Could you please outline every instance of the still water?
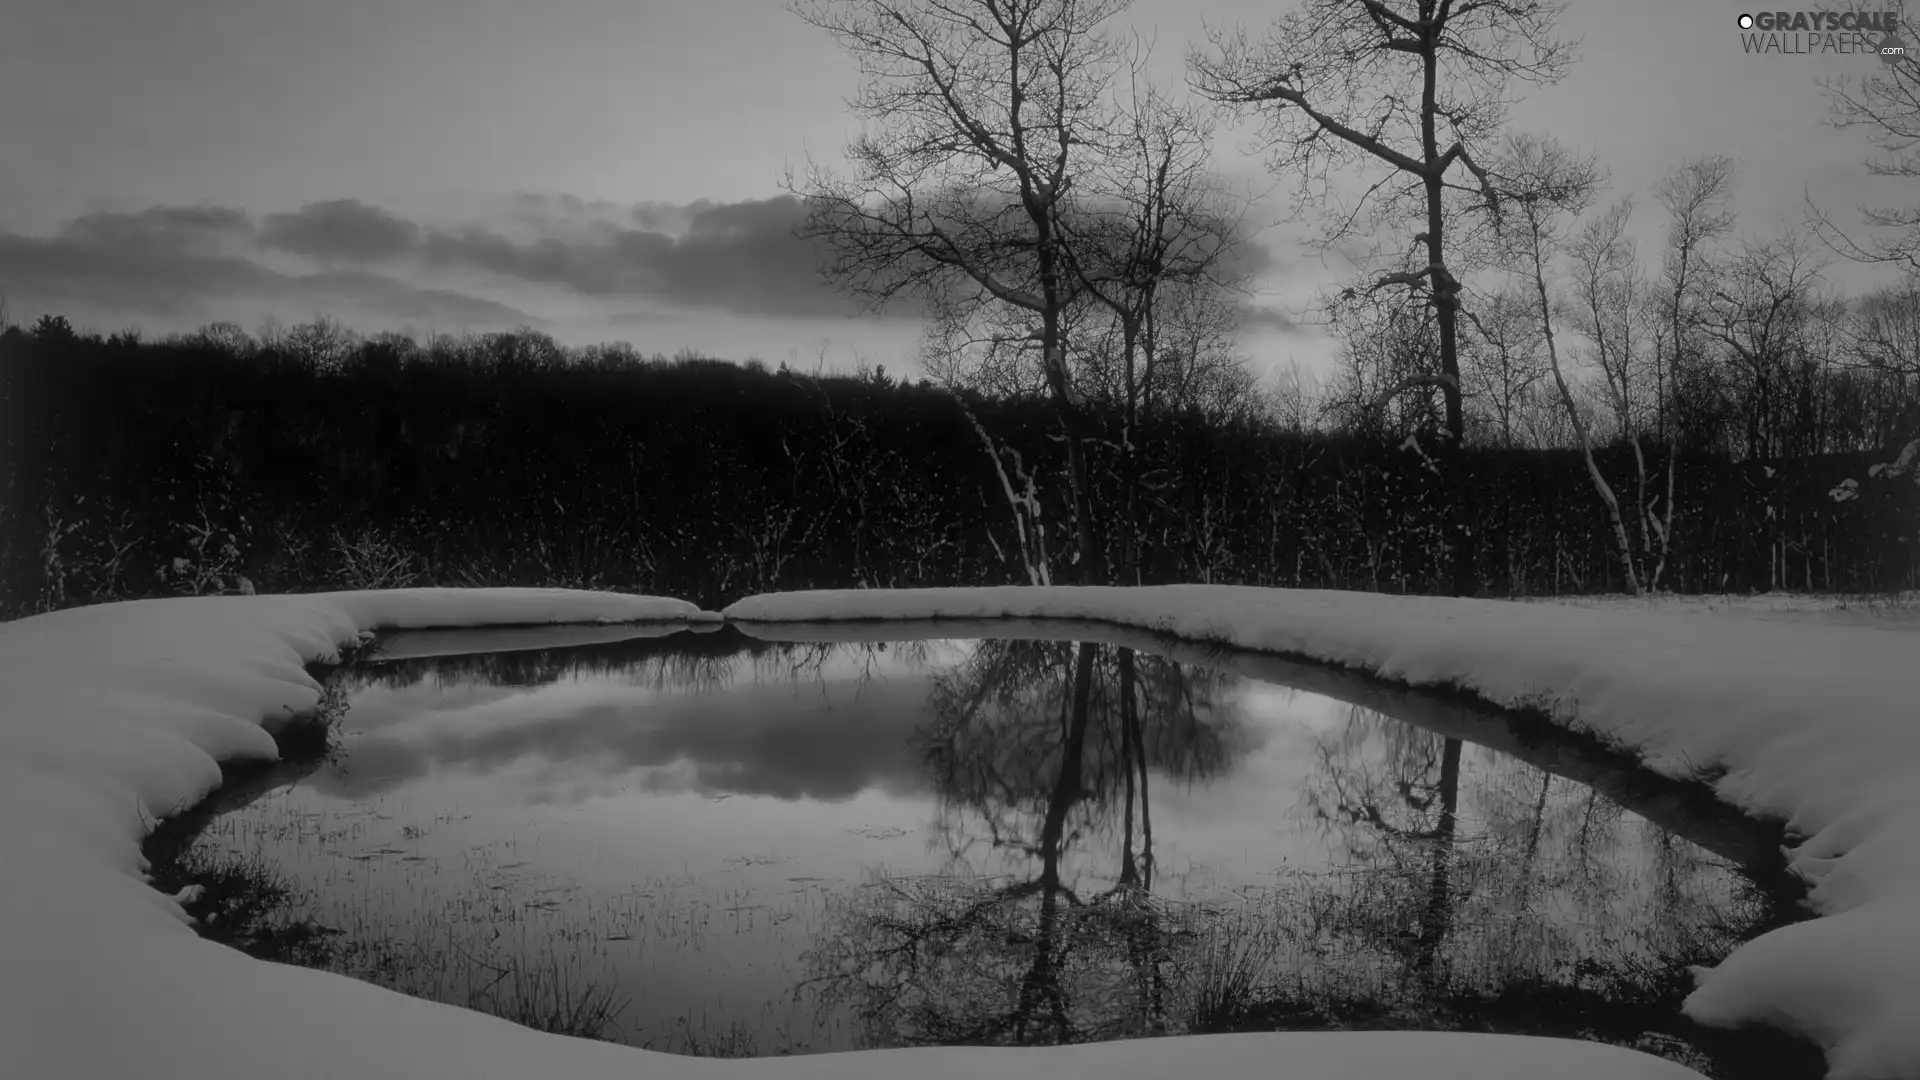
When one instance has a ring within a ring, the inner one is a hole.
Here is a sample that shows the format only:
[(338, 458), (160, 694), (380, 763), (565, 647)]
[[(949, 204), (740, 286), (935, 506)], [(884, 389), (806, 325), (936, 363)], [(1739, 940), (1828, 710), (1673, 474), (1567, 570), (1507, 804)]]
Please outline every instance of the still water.
[(1741, 1060), (1778, 1051), (1696, 1028), (1678, 1015), (1689, 963), (1711, 962), (1786, 914), (1763, 865), (1778, 841), (1762, 828), (1592, 751), (1447, 703), (1256, 657), (1147, 651), (1002, 625), (994, 639), (760, 641), (734, 629), (612, 640), (633, 628), (397, 635), (328, 678), (329, 746), (228, 791), (175, 838), (164, 876), (206, 886), (194, 909), (208, 933), (262, 956), (315, 966), (546, 1028), (680, 1053), (744, 1056), (922, 1044), (1047, 1043), (1187, 1032), (1324, 1028), (1445, 1028), (1567, 1035), (1635, 1045), (1718, 1075), (1741, 1075)]

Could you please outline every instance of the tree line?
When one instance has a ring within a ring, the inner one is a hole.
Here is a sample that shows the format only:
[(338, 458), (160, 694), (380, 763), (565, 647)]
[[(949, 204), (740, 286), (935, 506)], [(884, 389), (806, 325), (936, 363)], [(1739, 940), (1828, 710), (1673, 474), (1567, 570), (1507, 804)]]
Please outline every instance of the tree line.
[[(871, 371), (833, 376), (694, 356), (643, 356), (629, 346), (565, 347), (535, 331), (415, 340), (394, 334), (363, 339), (322, 323), (264, 341), (229, 325), (153, 341), (79, 333), (53, 318), (0, 332), (1, 562), (7, 615), (130, 597), (413, 585), (546, 585), (669, 593), (713, 606), (765, 590), (1073, 581), (1080, 549), (1052, 405), (1043, 392), (978, 393)], [(1093, 579), (1142, 583), (1190, 581), (1444, 593), (1450, 582), (1443, 499), (1417, 438), (1398, 443), (1329, 424), (1300, 429), (1253, 392), (1213, 401), (1199, 395), (1129, 433), (1123, 402), (1087, 399), (1089, 501), (1097, 515), (1136, 499), (1131, 526), (1103, 530)], [(1667, 587), (1686, 590), (1913, 588), (1916, 571), (1916, 488), (1901, 477), (1868, 475), (1876, 453), (1828, 452), (1755, 461), (1708, 447), (1614, 441), (1594, 453), (1610, 471), (1679, 459)], [(1607, 522), (1584, 492), (1579, 450), (1476, 444), (1463, 456), (1474, 524), (1485, 535), (1474, 568), (1476, 590), (1499, 596), (1622, 589)]]

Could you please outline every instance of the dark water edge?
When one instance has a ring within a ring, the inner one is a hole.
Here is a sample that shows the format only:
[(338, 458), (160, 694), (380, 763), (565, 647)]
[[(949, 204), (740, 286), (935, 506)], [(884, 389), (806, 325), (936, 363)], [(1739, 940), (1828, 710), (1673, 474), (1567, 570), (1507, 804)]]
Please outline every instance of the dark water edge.
[[(1021, 637), (1103, 641), (1348, 702), (1449, 738), (1486, 746), (1599, 792), (1624, 808), (1732, 862), (1767, 897), (1767, 918), (1747, 928), (1747, 938), (1806, 917), (1804, 883), (1787, 871), (1782, 845), (1791, 840), (1781, 822), (1750, 819), (1713, 796), (1710, 772), (1681, 781), (1647, 772), (1632, 754), (1534, 714), (1499, 711), (1465, 691), (1415, 689), (1304, 658), (1249, 652), (1096, 624), (1021, 619)], [(668, 637), (646, 636), (576, 642), (562, 649), (527, 647), (514, 652), (381, 658), (379, 643), (334, 665), (309, 665), (309, 672), (329, 690), (315, 712), (270, 725), (284, 754), (280, 762), (223, 762), (221, 785), (198, 805), (161, 822), (143, 845), (156, 887), (170, 893), (195, 883), (205, 891), (188, 906), (202, 935), (264, 959), (323, 967), (332, 929), (310, 924), (272, 925), (264, 916), (286, 900), (290, 886), (271, 865), (191, 866), (181, 860), (209, 822), (318, 771), (334, 753), (333, 728), (345, 700), (342, 676), (369, 659), (391, 672), (459, 672), (463, 666), (504, 685), (536, 685), (561, 670), (615, 670), (659, 651)], [(1564, 986), (1512, 984), (1487, 995), (1451, 994), (1439, 1007), (1411, 1011), (1371, 998), (1281, 998), (1229, 1002), (1192, 1027), (1193, 1033), (1305, 1030), (1462, 1030), (1597, 1039), (1671, 1057), (1716, 1077), (1820, 1077), (1826, 1068), (1818, 1047), (1770, 1028), (1717, 1029), (1694, 1024), (1678, 1011), (1692, 983), (1684, 968), (1669, 973), (1656, 996), (1623, 1002)], [(725, 625), (671, 633), (671, 648), (694, 658), (763, 653), (790, 639), (780, 628)], [(1006, 636), (1006, 623), (970, 621), (833, 627), (820, 635), (835, 642)], [(537, 1028), (593, 1037), (613, 1002), (588, 987), (582, 999), (543, 1015), (508, 1017)], [(679, 1052), (711, 1056), (744, 1056), (773, 1051), (720, 1033), (689, 1033)], [(489, 632), (462, 631), (460, 647), (483, 643)]]

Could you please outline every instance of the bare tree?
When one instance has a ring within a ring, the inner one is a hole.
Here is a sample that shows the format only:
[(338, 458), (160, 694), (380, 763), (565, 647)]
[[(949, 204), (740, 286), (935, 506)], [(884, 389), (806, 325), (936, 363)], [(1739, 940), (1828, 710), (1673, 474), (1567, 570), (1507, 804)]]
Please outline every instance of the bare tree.
[(1099, 578), (1085, 443), (1089, 430), (1068, 362), (1065, 320), (1087, 286), (1067, 257), (1068, 238), (1059, 226), (1063, 199), (1087, 176), (1110, 118), (1110, 89), (1122, 54), (1103, 28), (1125, 0), (818, 0), (791, 8), (805, 21), (830, 33), (859, 63), (865, 81), (850, 106), (870, 126), (847, 151), (855, 175), (843, 180), (816, 169), (803, 192), (811, 210), (800, 234), (825, 241), (831, 253), (827, 275), (839, 285), (882, 302), (903, 291), (916, 292), (956, 311), (996, 306), (1016, 316), (1036, 349), (1066, 441), (1081, 575), (1089, 583)]
[[(1218, 101), (1266, 112), (1275, 167), (1298, 171), (1305, 183), (1326, 180), (1329, 167), (1365, 160), (1391, 169), (1328, 234), (1328, 243), (1350, 235), (1367, 203), (1377, 197), (1376, 215), (1408, 215), (1422, 221), (1412, 245), (1425, 248), (1425, 262), (1380, 276), (1370, 287), (1404, 286), (1433, 308), (1437, 320), (1440, 372), (1411, 381), (1408, 387), (1438, 383), (1444, 394), (1449, 454), (1456, 453), (1465, 435), (1457, 339), (1461, 281), (1448, 262), (1449, 192), (1467, 192), (1472, 204), (1497, 213), (1498, 200), (1477, 160), (1505, 125), (1506, 85), (1513, 79), (1540, 84), (1559, 80), (1572, 62), (1571, 50), (1553, 36), (1563, 3), (1541, 0), (1307, 0), (1279, 20), (1256, 49), (1242, 32), (1212, 36), (1218, 56), (1193, 58), (1197, 84)], [(1454, 592), (1465, 595), (1477, 591), (1473, 532), (1466, 518), (1464, 480), (1457, 465), (1447, 470)], [(1478, 186), (1460, 186), (1449, 179), (1458, 164), (1473, 174)]]
[[(953, 393), (953, 397), (991, 462), (1012, 516), (1016, 551), (1030, 585), (1043, 586), (1053, 584), (1048, 555), (1045, 519), (1036, 476), (1026, 466), (1025, 460), (1016, 448), (991, 436), (959, 393)], [(989, 530), (989, 540), (995, 548), (1000, 548)]]
[(1316, 377), (1303, 369), (1296, 359), (1290, 357), (1286, 366), (1273, 368), (1261, 385), (1260, 390), (1265, 416), (1285, 431), (1296, 435), (1314, 429), (1326, 395), (1324, 379)]
[(1657, 304), (1666, 324), (1664, 338), (1655, 344), (1655, 364), (1658, 438), (1667, 452), (1663, 524), (1663, 562), (1669, 548), (1678, 507), (1676, 500), (1677, 466), (1683, 441), (1678, 407), (1688, 384), (1700, 381), (1695, 370), (1705, 371), (1704, 346), (1701, 341), (1700, 323), (1713, 276), (1711, 246), (1733, 230), (1733, 216), (1728, 210), (1735, 174), (1732, 158), (1715, 154), (1689, 159), (1661, 180), (1654, 190), (1655, 199), (1669, 215)]
[[(1210, 152), (1206, 120), (1195, 107), (1178, 105), (1145, 78), (1146, 49), (1137, 47), (1126, 94), (1109, 148), (1059, 227), (1076, 241), (1063, 249), (1090, 301), (1112, 317), (1115, 334), (1106, 381), (1118, 391), (1120, 472), (1124, 501), (1121, 573), (1138, 581), (1143, 462), (1140, 441), (1163, 395), (1161, 315), (1170, 291), (1179, 290), (1190, 303), (1182, 311), (1192, 314), (1224, 287), (1224, 265), (1240, 236), (1243, 207), (1230, 206), (1208, 168)], [(1191, 377), (1199, 359), (1199, 349), (1189, 349), (1172, 375)], [(1196, 331), (1205, 323), (1188, 321)], [(1164, 351), (1181, 358), (1177, 348)]]
[[(1871, 175), (1920, 179), (1920, 62), (1888, 64), (1859, 80), (1838, 78), (1820, 81), (1832, 108), (1832, 121), (1837, 128), (1865, 128), (1872, 143), (1884, 156), (1866, 163)], [(1851, 260), (1899, 267), (1911, 280), (1920, 276), (1920, 204), (1898, 207), (1861, 208), (1864, 221), (1881, 234), (1865, 244), (1854, 241), (1808, 198), (1808, 215), (1815, 231), (1831, 248)], [(1920, 438), (1911, 439), (1899, 452), (1895, 461), (1874, 466), (1872, 475), (1900, 476), (1911, 473), (1920, 484), (1920, 471), (1912, 467), (1920, 457)]]
[(1792, 407), (1791, 388), (1798, 364), (1818, 358), (1813, 339), (1820, 334), (1819, 323), (1833, 314), (1817, 295), (1822, 269), (1800, 234), (1790, 230), (1778, 237), (1745, 242), (1708, 300), (1705, 329), (1724, 349), (1731, 389), (1737, 395), (1743, 431), (1737, 445), (1747, 459), (1765, 464), (1801, 448), (1782, 444), (1792, 433), (1786, 411)]
[(1153, 315), (1153, 343), (1156, 355), (1154, 388), (1158, 409), (1168, 412), (1191, 411), (1214, 421), (1224, 421), (1244, 415), (1254, 406), (1250, 397), (1257, 382), (1240, 347), (1241, 323), (1238, 288), (1221, 286), (1207, 278), (1173, 281), (1161, 290), (1161, 303)]
[(1850, 449), (1880, 448), (1896, 444), (1920, 427), (1920, 276), (1862, 297), (1854, 306), (1847, 324), (1846, 344), (1834, 360), (1846, 377), (1863, 391), (1863, 399), (1854, 411), (1859, 428)]
[(1912, 279), (1867, 295), (1856, 305), (1850, 345), (1854, 363), (1868, 370), (1890, 373), (1910, 379), (1920, 379), (1920, 279)]
[[(1658, 385), (1659, 354), (1649, 355), (1648, 342), (1657, 340), (1657, 333), (1641, 333), (1658, 321), (1634, 243), (1626, 233), (1633, 209), (1632, 200), (1622, 200), (1582, 229), (1568, 247), (1575, 270), (1572, 326), (1592, 343), (1591, 356), (1601, 374), (1607, 402), (1615, 418), (1617, 434), (1634, 451), (1634, 517), (1640, 554), (1650, 564), (1643, 575), (1648, 590), (1657, 591), (1667, 563), (1673, 508), (1669, 500), (1661, 513), (1659, 492), (1648, 492), (1651, 483), (1641, 435), (1646, 420), (1643, 384), (1649, 367), (1654, 367)], [(1655, 389), (1653, 407), (1662, 408)]]
[(1767, 558), (1766, 579), (1774, 589), (1784, 584), (1785, 545), (1777, 500), (1775, 460), (1808, 452), (1801, 439), (1811, 425), (1800, 408), (1803, 388), (1816, 379), (1830, 342), (1829, 325), (1838, 313), (1817, 291), (1821, 270), (1801, 236), (1791, 230), (1777, 238), (1749, 241), (1727, 267), (1721, 283), (1711, 291), (1705, 329), (1722, 346), (1725, 362), (1721, 377), (1742, 431), (1726, 433), (1749, 465), (1744, 481), (1758, 535), (1754, 550)]
[(1437, 328), (1432, 309), (1401, 294), (1381, 294), (1348, 287), (1327, 298), (1324, 304), (1340, 346), (1341, 369), (1326, 405), (1329, 416), (1341, 429), (1380, 438), (1400, 438), (1441, 428), (1445, 415), (1434, 408), (1432, 396), (1407, 394), (1403, 390), (1420, 382), (1423, 370), (1437, 350)]
[[(358, 344), (359, 336), (330, 315), (318, 314), (309, 322), (295, 325), (287, 329), (279, 345), (302, 362), (317, 370), (334, 370)], [(264, 340), (267, 332), (263, 329), (262, 336)]]
[[(1817, 80), (1829, 101), (1832, 124), (1840, 129), (1865, 128), (1872, 143), (1884, 156), (1866, 162), (1870, 174), (1920, 180), (1920, 62), (1908, 62), (1878, 65), (1871, 74), (1855, 77), (1837, 77)], [(1896, 266), (1907, 274), (1920, 274), (1920, 203), (1902, 207), (1861, 208), (1865, 223), (1882, 233), (1864, 245), (1853, 240), (1807, 197), (1809, 219), (1817, 234), (1839, 254), (1858, 261)]]
[(1553, 379), (1578, 437), (1588, 475), (1609, 516), (1628, 590), (1638, 596), (1643, 591), (1617, 497), (1595, 461), (1592, 436), (1575, 400), (1564, 371), (1554, 329), (1554, 305), (1549, 287), (1550, 261), (1562, 250), (1565, 220), (1589, 209), (1602, 182), (1592, 159), (1576, 159), (1555, 141), (1528, 136), (1515, 136), (1496, 169), (1503, 194), (1516, 208), (1515, 246), (1535, 291), (1536, 312)]
[(239, 325), (230, 321), (216, 321), (205, 325), (188, 336), (187, 340), (198, 346), (218, 350), (234, 356), (248, 355), (256, 348), (253, 338)]
[(1536, 406), (1535, 389), (1548, 372), (1540, 354), (1540, 332), (1529, 301), (1519, 292), (1502, 290), (1467, 310), (1473, 331), (1465, 340), (1463, 372), (1469, 406), (1478, 401), (1486, 415), (1481, 419), (1495, 431), (1494, 443), (1505, 449), (1514, 448), (1516, 428), (1522, 426), (1522, 414)]

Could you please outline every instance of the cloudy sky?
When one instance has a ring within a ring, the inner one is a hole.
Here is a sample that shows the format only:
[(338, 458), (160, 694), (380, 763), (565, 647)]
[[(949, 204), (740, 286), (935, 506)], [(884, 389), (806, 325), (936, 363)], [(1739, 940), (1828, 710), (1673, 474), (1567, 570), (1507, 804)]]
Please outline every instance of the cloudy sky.
[[(790, 235), (798, 207), (781, 195), (780, 178), (809, 158), (833, 163), (857, 127), (841, 105), (858, 80), (852, 61), (773, 0), (305, 0), (12, 0), (0, 40), (0, 286), (17, 321), (54, 309), (93, 329), (182, 330), (214, 319), (299, 321), (326, 312), (359, 329), (462, 330), (533, 324), (573, 343), (626, 338), (647, 352), (689, 348), (736, 357), (910, 366), (919, 323), (913, 310), (868, 314), (819, 283), (814, 252)], [(1717, 150), (1739, 158), (1742, 224), (1757, 232), (1799, 221), (1803, 191), (1852, 222), (1857, 205), (1911, 200), (1861, 167), (1870, 149), (1860, 134), (1829, 129), (1816, 76), (1864, 72), (1876, 58), (1744, 54), (1736, 22), (1743, 0), (1612, 0), (1575, 5), (1561, 24), (1582, 57), (1567, 80), (1518, 104), (1514, 121), (1598, 154), (1619, 193), (1639, 195), (1644, 242), (1658, 242), (1651, 184), (1687, 156)], [(1288, 0), (1136, 0), (1125, 21), (1155, 35), (1161, 77), (1174, 84), (1206, 25), (1264, 27)], [(1316, 288), (1345, 271), (1297, 244), (1298, 227), (1278, 223), (1257, 236), (1266, 272), (1250, 307), (1304, 315)], [(1258, 365), (1326, 363), (1332, 347), (1318, 331), (1275, 318), (1257, 319), (1244, 344)], [(1219, 169), (1243, 191), (1271, 189), (1247, 129), (1220, 133)], [(1830, 280), (1853, 289), (1876, 280), (1855, 266), (1835, 265)], [(1256, 221), (1283, 221), (1285, 185), (1254, 211)]]

